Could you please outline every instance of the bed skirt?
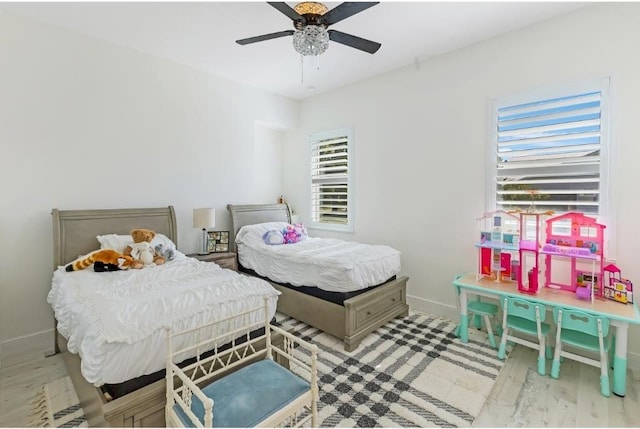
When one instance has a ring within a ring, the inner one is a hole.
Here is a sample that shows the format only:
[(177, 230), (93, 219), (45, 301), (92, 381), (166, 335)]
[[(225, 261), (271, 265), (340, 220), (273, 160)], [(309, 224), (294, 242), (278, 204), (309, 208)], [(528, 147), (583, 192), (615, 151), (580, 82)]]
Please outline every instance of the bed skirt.
[(396, 279), (395, 275), (388, 279), (383, 283), (359, 290), (350, 292), (340, 292), (326, 291), (317, 287), (311, 286), (296, 286), (286, 283), (275, 282), (268, 278), (257, 274), (254, 270), (244, 267), (240, 264), (238, 265), (239, 271), (262, 279), (296, 291), (328, 301), (339, 305), (344, 306), (344, 301), (376, 288), (383, 284)]
[[(151, 374), (141, 376), (121, 383), (113, 384), (104, 384), (100, 388), (104, 394), (111, 399), (115, 399), (123, 396), (137, 390), (154, 382), (165, 378), (166, 370), (162, 369)], [(264, 334), (264, 327), (251, 332), (249, 335), (251, 339), (255, 338)], [(190, 364), (196, 361), (196, 357), (193, 357), (181, 362), (178, 366), (182, 367)], [(241, 344), (246, 342), (246, 336), (243, 336), (236, 340), (236, 344)], [(213, 354), (213, 350), (202, 353), (201, 358), (205, 358)], [(227, 349), (231, 346), (231, 342), (220, 347), (218, 351), (223, 351)], [(271, 321), (275, 323), (275, 316)]]

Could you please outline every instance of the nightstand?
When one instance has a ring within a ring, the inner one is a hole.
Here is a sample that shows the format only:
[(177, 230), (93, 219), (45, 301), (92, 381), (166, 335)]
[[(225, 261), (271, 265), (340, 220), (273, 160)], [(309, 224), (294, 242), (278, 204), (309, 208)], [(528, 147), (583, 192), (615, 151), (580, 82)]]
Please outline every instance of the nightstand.
[(238, 270), (237, 261), (237, 257), (236, 253), (232, 252), (220, 252), (216, 253), (211, 253), (203, 255), (197, 254), (188, 254), (187, 256), (195, 258), (202, 261), (209, 262), (213, 262), (219, 265), (220, 267), (236, 271)]

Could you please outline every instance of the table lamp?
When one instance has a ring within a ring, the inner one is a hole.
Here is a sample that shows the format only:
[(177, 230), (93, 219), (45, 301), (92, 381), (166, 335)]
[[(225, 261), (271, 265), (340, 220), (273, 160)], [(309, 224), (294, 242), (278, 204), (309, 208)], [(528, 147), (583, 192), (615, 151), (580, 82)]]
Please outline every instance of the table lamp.
[(200, 255), (208, 254), (208, 242), (207, 229), (215, 227), (215, 209), (211, 208), (199, 208), (193, 210), (193, 228), (202, 228), (202, 244), (201, 248), (199, 252)]

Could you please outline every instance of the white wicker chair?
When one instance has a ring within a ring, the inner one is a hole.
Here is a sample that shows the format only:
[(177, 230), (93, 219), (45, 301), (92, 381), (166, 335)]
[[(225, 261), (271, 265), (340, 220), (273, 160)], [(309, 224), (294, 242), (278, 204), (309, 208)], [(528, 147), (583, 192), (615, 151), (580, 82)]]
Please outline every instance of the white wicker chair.
[[(174, 333), (167, 327), (168, 349), (166, 378), (167, 388), (167, 400), (165, 410), (167, 427), (275, 427), (280, 426), (299, 427), (310, 421), (312, 427), (316, 427), (318, 394), (317, 379), (317, 346), (308, 343), (269, 323), (268, 300), (265, 298), (265, 305), (225, 319), (206, 324), (194, 329)], [(194, 363), (181, 367), (175, 364), (194, 354), (194, 349), (197, 357)], [(264, 327), (262, 335), (253, 336), (248, 333)], [(281, 346), (271, 339), (277, 336), (283, 338)], [(211, 350), (211, 354), (206, 357), (201, 357), (204, 350)]]

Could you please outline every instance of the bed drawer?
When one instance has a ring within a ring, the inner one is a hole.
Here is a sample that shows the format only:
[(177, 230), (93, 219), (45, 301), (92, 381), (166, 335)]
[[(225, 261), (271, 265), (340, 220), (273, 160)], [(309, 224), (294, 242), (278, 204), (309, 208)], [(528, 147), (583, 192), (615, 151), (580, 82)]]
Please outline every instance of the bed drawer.
[(356, 308), (355, 323), (356, 321), (356, 330), (370, 323), (376, 322), (381, 316), (389, 311), (391, 311), (396, 307), (403, 305), (404, 301), (403, 296), (403, 290), (398, 289), (380, 296), (376, 299)]

